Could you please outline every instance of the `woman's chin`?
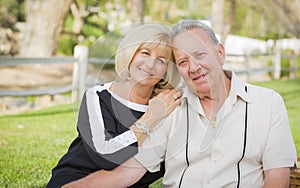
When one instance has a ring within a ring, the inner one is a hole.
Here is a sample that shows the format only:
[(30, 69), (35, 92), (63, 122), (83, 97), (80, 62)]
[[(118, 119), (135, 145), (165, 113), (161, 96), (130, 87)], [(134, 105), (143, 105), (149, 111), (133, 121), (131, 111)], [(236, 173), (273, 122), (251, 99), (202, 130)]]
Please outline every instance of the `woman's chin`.
[(160, 80), (161, 79), (153, 78), (143, 78), (145, 79), (140, 79), (138, 82), (139, 85), (148, 86), (153, 86), (159, 82)]

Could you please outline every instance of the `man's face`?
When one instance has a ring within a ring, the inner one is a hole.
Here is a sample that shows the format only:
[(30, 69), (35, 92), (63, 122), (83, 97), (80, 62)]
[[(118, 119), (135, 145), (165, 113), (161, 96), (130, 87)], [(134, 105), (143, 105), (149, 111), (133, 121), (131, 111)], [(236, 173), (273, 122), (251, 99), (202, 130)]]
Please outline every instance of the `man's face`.
[(213, 44), (206, 32), (198, 28), (194, 28), (194, 29), (187, 31), (181, 33), (174, 38), (173, 43), (173, 51), (175, 59), (176, 64), (179, 72), (190, 89), (197, 95), (201, 98), (207, 96), (211, 96), (214, 89), (213, 88), (217, 87), (222, 78), (223, 73), (222, 66), (224, 62), (224, 49), (222, 45), (217, 45)]

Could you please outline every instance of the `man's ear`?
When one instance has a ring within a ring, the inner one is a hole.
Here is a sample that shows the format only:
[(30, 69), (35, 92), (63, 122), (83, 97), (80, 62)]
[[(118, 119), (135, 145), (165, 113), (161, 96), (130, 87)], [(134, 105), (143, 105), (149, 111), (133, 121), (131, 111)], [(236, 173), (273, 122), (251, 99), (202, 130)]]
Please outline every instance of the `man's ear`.
[(223, 45), (221, 44), (219, 44), (218, 51), (218, 53), (222, 61), (221, 60), (221, 65), (224, 65), (225, 61), (226, 54), (225, 53), (225, 49)]
[(225, 54), (225, 49), (223, 45), (221, 44), (219, 44), (218, 50), (219, 56), (220, 54), (223, 58), (224, 60), (226, 55)]

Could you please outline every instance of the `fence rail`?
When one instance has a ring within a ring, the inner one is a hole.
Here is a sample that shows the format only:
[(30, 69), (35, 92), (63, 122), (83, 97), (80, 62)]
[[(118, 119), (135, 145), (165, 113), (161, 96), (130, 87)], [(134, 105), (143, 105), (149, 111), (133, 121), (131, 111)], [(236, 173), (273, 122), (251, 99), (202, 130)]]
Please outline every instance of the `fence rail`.
[(75, 89), (72, 85), (68, 85), (66, 86), (58, 87), (45, 89), (41, 89), (27, 90), (15, 91), (17, 90), (4, 90), (0, 89), (0, 96), (32, 96), (49, 95), (54, 95), (58, 94), (67, 93)]
[(73, 57), (59, 57), (41, 58), (6, 58), (0, 57), (0, 66), (14, 66), (22, 64), (56, 64), (69, 63), (73, 63), (77, 61), (77, 59)]
[[(98, 64), (114, 64), (114, 60), (110, 59), (91, 57), (88, 58), (88, 48), (84, 46), (76, 46), (74, 50), (74, 57), (60, 57), (38, 58), (6, 58), (0, 57), (0, 67), (10, 66), (14, 66), (28, 64), (73, 64), (73, 84), (68, 85), (64, 86), (50, 87), (46, 89), (27, 89), (18, 91), (14, 90), (5, 90), (0, 88), (0, 96), (29, 96), (48, 95), (52, 95), (66, 93), (74, 90), (74, 98), (79, 100), (82, 96), (86, 86), (87, 63)], [(279, 52), (268, 54), (253, 54), (249, 53), (244, 55), (228, 54), (226, 56), (227, 61), (232, 61), (232, 59), (239, 59), (235, 60), (242, 68), (234, 70), (235, 73), (239, 75), (246, 75), (246, 80), (251, 80), (250, 77), (256, 74), (261, 74), (271, 72), (274, 79), (279, 79), (281, 70), (289, 71), (291, 76), (295, 76), (299, 68), (297, 68), (297, 60), (300, 56), (283, 55)], [(272, 60), (272, 64), (264, 66), (259, 68), (253, 67), (251, 63), (252, 59), (259, 57), (268, 57)], [(290, 59), (290, 67), (281, 67), (281, 58)]]

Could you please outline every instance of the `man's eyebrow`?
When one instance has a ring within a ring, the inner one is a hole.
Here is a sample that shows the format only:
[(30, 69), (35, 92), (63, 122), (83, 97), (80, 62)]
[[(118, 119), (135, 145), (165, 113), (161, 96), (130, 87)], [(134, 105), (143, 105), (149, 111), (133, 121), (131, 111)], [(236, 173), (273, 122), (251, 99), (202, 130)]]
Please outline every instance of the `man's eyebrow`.
[(175, 58), (175, 62), (179, 62), (185, 59), (187, 59), (187, 57), (185, 56), (183, 57)]
[(199, 52), (199, 50), (193, 50), (192, 55), (194, 58)]

